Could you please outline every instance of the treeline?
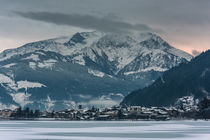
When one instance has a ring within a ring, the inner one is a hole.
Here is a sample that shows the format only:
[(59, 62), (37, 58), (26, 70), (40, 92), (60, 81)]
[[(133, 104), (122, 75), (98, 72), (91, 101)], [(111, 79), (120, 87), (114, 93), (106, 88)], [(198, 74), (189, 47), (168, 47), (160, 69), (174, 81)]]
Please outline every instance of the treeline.
[(199, 110), (197, 114), (197, 118), (202, 119), (210, 119), (210, 97), (206, 97), (202, 99), (198, 104), (198, 108)]
[(39, 118), (41, 114), (40, 110), (32, 110), (28, 107), (27, 107), (24, 109), (23, 110), (20, 106), (14, 113), (12, 113), (11, 117), (18, 118)]

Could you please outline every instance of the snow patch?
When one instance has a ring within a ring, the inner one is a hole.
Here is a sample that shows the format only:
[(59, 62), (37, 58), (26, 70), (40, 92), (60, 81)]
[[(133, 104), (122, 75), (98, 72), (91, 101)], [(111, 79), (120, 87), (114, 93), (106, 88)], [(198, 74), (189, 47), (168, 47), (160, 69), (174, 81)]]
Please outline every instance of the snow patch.
[(18, 107), (12, 104), (11, 105), (7, 105), (0, 103), (0, 110), (8, 109), (15, 110), (17, 107), (18, 109)]
[(110, 99), (106, 99), (106, 97), (102, 96), (98, 99), (96, 99), (90, 100), (88, 104), (91, 105), (98, 107), (109, 107), (114, 106), (119, 104), (120, 103), (115, 100)]
[(65, 100), (64, 99), (63, 104), (68, 108), (76, 109), (77, 107), (77, 105), (74, 101), (70, 100)]
[[(17, 90), (17, 88), (15, 82), (9, 77), (3, 74), (0, 74), (0, 82), (1, 86), (3, 84), (8, 84), (8, 86), (12, 89)], [(7, 88), (7, 87), (6, 86), (6, 88)]]
[(79, 94), (78, 97), (84, 99), (90, 99), (92, 97), (89, 95), (85, 95)]
[(207, 68), (202, 72), (201, 77), (205, 77), (206, 73), (209, 72), (210, 72), (210, 68)]
[(36, 68), (36, 63), (34, 62), (29, 62), (29, 66), (30, 68), (35, 70)]
[(49, 59), (44, 61), (46, 63), (56, 63), (58, 61), (54, 59)]
[(92, 98), (94, 99), (87, 101), (89, 102), (80, 102), (76, 104), (80, 104), (84, 106), (93, 106), (101, 108), (107, 107), (111, 107), (116, 105), (120, 105), (119, 104), (122, 100), (124, 98), (123, 94), (119, 93), (110, 93), (107, 95), (103, 95), (99, 97), (95, 98)]
[(24, 80), (26, 81), (19, 81), (16, 83), (9, 77), (5, 75), (1, 74), (0, 75), (0, 84), (8, 84), (8, 86), (3, 86), (8, 89), (10, 88), (16, 91), (17, 90), (23, 88), (26, 90), (29, 88), (37, 88), (46, 87), (46, 86), (40, 83), (36, 82), (31, 82)]
[(3, 83), (13, 83), (13, 80), (9, 77), (5, 75), (1, 74), (0, 75), (0, 84)]
[(137, 70), (139, 71), (135, 71), (125, 72), (124, 75), (137, 74), (135, 73), (146, 72), (153, 70), (156, 71), (163, 72), (169, 69), (165, 68), (157, 67), (148, 67), (148, 68)]
[(167, 51), (167, 52), (171, 53), (181, 58), (185, 58), (188, 62), (189, 61), (194, 57), (189, 54), (181, 50), (174, 48), (172, 48)]
[(85, 62), (82, 55), (79, 55), (73, 58), (73, 62), (81, 65), (85, 65)]
[(201, 88), (201, 92), (205, 94), (205, 96), (209, 97), (210, 94), (205, 88), (201, 87), (200, 90)]
[(43, 103), (45, 107), (46, 110), (49, 111), (50, 111), (55, 104), (56, 101), (52, 100), (49, 95), (48, 97), (47, 95), (47, 99), (43, 101)]
[(23, 60), (30, 60), (39, 61), (40, 59), (39, 60), (39, 55), (31, 54), (31, 55), (27, 57), (22, 59)]
[(10, 94), (15, 102), (19, 104), (20, 105), (22, 106), (20, 107), (24, 107), (25, 105), (33, 103), (33, 101), (30, 101), (29, 98), (31, 95), (32, 94), (19, 93), (15, 93), (17, 94)]
[(49, 60), (45, 60), (42, 64), (41, 62), (38, 63), (38, 67), (43, 68), (52, 68), (53, 66), (57, 61), (58, 60), (52, 59), (47, 59)]
[(36, 54), (45, 55), (47, 55), (45, 53), (41, 52), (36, 52)]
[(124, 98), (124, 95), (120, 93), (111, 93), (107, 96), (118, 96)]
[(27, 90), (29, 88), (37, 88), (46, 87), (46, 86), (40, 83), (36, 82), (31, 82), (24, 80), (26, 81), (19, 81), (17, 82), (18, 88), (19, 89), (25, 88), (23, 89)]
[(9, 68), (16, 65), (18, 63), (12, 63), (2, 66), (4, 68)]
[(98, 77), (104, 77), (106, 75), (104, 73), (96, 70), (88, 69), (88, 73)]
[(38, 67), (43, 68), (52, 68), (54, 64), (55, 63), (38, 63)]

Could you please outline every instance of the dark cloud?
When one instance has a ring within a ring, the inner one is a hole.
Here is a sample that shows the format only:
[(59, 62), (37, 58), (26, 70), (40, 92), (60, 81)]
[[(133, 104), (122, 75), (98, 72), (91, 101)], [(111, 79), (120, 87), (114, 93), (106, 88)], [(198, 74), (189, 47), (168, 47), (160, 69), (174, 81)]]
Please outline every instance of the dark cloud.
[[(26, 39), (30, 41), (45, 39), (63, 35), (70, 35), (76, 32), (91, 31), (88, 29), (99, 30), (106, 32), (128, 32), (136, 30), (157, 32), (159, 34), (172, 45), (189, 53), (192, 53), (192, 50), (197, 50), (202, 51), (209, 49), (210, 39), (209, 41), (210, 27), (210, 0), (174, 0), (176, 1), (168, 0), (131, 0), (118, 0), (1, 0), (0, 9), (0, 46), (6, 46), (3, 48), (10, 48), (17, 47), (17, 45), (9, 45), (12, 43), (7, 43), (9, 40), (14, 39), (13, 44), (20, 41), (27, 43)], [(21, 12), (14, 14), (14, 10)], [(66, 26), (56, 26), (58, 25), (68, 25)], [(59, 15), (58, 13), (65, 13)], [(156, 29), (161, 29), (160, 31)]]
[(26, 12), (28, 13), (22, 12), (18, 12), (16, 11), (15, 13), (22, 17), (34, 20), (41, 21), (58, 25), (65, 25), (78, 27), (86, 29), (92, 29), (101, 31), (106, 32), (122, 32), (139, 31), (147, 31), (158, 32), (158, 30), (154, 29), (149, 26), (145, 24), (131, 24), (127, 22), (120, 20), (120, 18), (115, 18), (114, 20), (113, 16), (98, 17), (89, 15), (71, 14), (58, 13), (46, 12)]
[(196, 50), (192, 50), (192, 54), (195, 56), (198, 56), (201, 52)]

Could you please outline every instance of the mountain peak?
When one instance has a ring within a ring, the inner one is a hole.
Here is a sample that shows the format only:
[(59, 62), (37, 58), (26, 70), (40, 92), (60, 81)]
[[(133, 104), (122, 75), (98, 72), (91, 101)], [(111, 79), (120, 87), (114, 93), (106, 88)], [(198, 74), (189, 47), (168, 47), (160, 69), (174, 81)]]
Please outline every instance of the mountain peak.
[(153, 49), (169, 49), (173, 47), (171, 46), (159, 36), (153, 33), (148, 33), (148, 32), (146, 33), (141, 33), (140, 36), (143, 40), (144, 38), (144, 40), (140, 42), (141, 45), (148, 48)]
[(64, 44), (67, 45), (72, 46), (78, 43), (79, 43), (83, 44), (85, 39), (85, 37), (81, 34), (83, 33), (78, 33), (74, 34), (70, 40), (66, 43)]

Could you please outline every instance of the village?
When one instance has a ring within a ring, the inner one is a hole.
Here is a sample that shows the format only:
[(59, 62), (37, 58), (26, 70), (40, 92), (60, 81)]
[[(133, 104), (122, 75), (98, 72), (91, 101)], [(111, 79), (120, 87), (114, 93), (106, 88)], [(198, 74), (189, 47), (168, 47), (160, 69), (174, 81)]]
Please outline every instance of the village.
[(23, 109), (19, 108), (12, 110), (8, 109), (0, 110), (0, 119), (3, 120), (89, 120), (102, 120), (106, 121), (106, 120), (110, 121), (119, 120), (167, 120), (176, 119), (193, 118), (195, 115), (195, 110), (184, 111), (175, 107), (152, 107), (150, 108), (138, 106), (132, 106), (126, 107), (118, 106), (114, 106), (110, 108), (97, 108), (93, 107), (90, 109), (84, 108), (83, 109), (81, 105), (76, 109), (68, 109), (57, 111), (41, 111), (37, 110), (33, 111), (28, 108)]
[(104, 121), (127, 120), (170, 120), (193, 119), (210, 119), (210, 98), (208, 97), (202, 99), (198, 102), (195, 102), (192, 97), (186, 97), (180, 98), (174, 106), (166, 107), (153, 107), (131, 106), (121, 105), (115, 106), (108, 108), (99, 108), (92, 106), (92, 108), (83, 107), (82, 105), (78, 105), (78, 107), (73, 109), (67, 109), (56, 111), (52, 110), (51, 112), (46, 110), (42, 111), (37, 109), (32, 111), (29, 107), (22, 108), (20, 107), (13, 110), (9, 109), (4, 109), (0, 110), (0, 120), (74, 120), (85, 120), (89, 121), (100, 120)]

